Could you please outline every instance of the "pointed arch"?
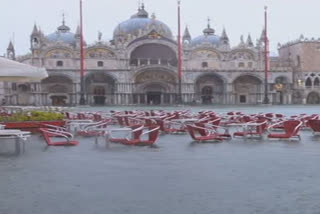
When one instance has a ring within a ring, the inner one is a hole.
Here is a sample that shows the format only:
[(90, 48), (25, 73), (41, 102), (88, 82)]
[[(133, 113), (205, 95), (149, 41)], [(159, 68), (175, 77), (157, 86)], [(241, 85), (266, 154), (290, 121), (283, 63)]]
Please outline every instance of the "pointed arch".
[(310, 77), (308, 77), (305, 82), (305, 86), (308, 87), (312, 87), (312, 82)]
[(315, 87), (319, 87), (320, 85), (320, 81), (318, 77), (317, 76), (314, 80), (313, 86), (314, 85)]

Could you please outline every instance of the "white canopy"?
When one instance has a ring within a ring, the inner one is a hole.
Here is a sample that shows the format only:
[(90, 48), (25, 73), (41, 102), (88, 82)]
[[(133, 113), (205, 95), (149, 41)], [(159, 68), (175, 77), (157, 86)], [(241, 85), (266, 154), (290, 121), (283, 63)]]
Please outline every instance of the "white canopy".
[(48, 74), (46, 70), (47, 69), (35, 67), (25, 64), (24, 64), (14, 61), (1, 57), (0, 58), (0, 81), (3, 82), (7, 81), (14, 82), (36, 82), (48, 77)]

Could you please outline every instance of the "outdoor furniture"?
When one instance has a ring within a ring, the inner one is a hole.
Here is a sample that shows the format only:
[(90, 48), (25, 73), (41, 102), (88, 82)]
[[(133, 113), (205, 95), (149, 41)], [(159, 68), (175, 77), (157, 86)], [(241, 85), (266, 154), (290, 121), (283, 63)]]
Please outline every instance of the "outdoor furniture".
[[(73, 140), (73, 136), (72, 134), (68, 132), (45, 128), (40, 128), (40, 130), (48, 146), (74, 146), (79, 144), (79, 142)], [(57, 141), (53, 142), (52, 139), (52, 138), (56, 138), (57, 137), (61, 138), (62, 137), (66, 139), (63, 141)]]
[(320, 134), (320, 121), (319, 119), (315, 119), (313, 120), (309, 120), (308, 123), (309, 126), (312, 130), (314, 135), (319, 134)]
[(228, 138), (224, 136), (219, 134), (213, 127), (207, 127), (203, 124), (201, 123), (197, 124), (188, 124), (187, 126), (187, 130), (189, 134), (193, 140), (198, 142), (215, 141), (221, 141), (226, 139)]
[(107, 127), (112, 121), (110, 120), (105, 120), (103, 121), (91, 123), (86, 123), (80, 124), (79, 128), (82, 130), (77, 131), (77, 135), (84, 136), (84, 137), (97, 136), (102, 136), (105, 134)]
[(242, 131), (238, 131), (233, 133), (233, 137), (243, 137), (245, 138), (249, 136), (250, 137), (258, 137), (262, 138), (263, 135), (267, 129), (268, 126), (267, 121), (268, 120), (258, 120), (256, 121), (245, 123), (242, 125)]
[(280, 122), (270, 126), (268, 130), (269, 132), (274, 126), (278, 126), (279, 124), (283, 124), (284, 133), (272, 133), (268, 134), (268, 138), (279, 139), (285, 139), (298, 138), (299, 140), (301, 139), (299, 133), (299, 131), (302, 125), (302, 122), (298, 120), (289, 120), (285, 121), (282, 121)]
[(31, 133), (27, 131), (23, 131), (15, 129), (12, 129), (8, 130), (0, 130), (0, 139), (14, 139), (15, 141), (15, 152), (16, 154), (20, 154), (21, 150), (21, 143), (23, 147), (22, 151), (24, 152), (25, 150), (25, 143), (27, 140), (31, 135)]
[[(107, 135), (107, 141), (109, 141), (115, 143), (120, 143), (126, 145), (150, 145), (154, 144), (158, 137), (160, 128), (158, 125), (150, 126), (146, 128), (142, 125), (133, 125), (135, 126), (122, 128), (109, 129)], [(117, 132), (120, 132), (124, 135), (121, 137), (115, 136), (116, 131)], [(147, 135), (147, 139), (143, 139), (146, 137)]]

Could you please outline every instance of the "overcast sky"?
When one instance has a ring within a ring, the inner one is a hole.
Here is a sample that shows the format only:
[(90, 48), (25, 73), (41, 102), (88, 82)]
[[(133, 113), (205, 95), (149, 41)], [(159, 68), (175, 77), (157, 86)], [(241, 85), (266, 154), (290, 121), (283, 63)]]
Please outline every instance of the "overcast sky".
[[(225, 27), (232, 46), (237, 45), (240, 40), (240, 36), (244, 34), (244, 39), (250, 33), (254, 41), (260, 37), (264, 22), (264, 5), (268, 6), (270, 48), (272, 52), (277, 52), (277, 42), (284, 43), (290, 40), (296, 39), (302, 34), (306, 37), (320, 37), (320, 28), (319, 26), (320, 14), (319, 10), (320, 4), (319, 0), (307, 0), (303, 1), (299, 0), (182, 0), (181, 4), (182, 22), (182, 31), (188, 24), (191, 35), (193, 38), (201, 34), (207, 23), (207, 17), (211, 18), (211, 26), (216, 30), (216, 34), (220, 35), (223, 27)], [(10, 39), (14, 40), (17, 54), (22, 55), (28, 53), (30, 45), (29, 41), (29, 37), (32, 31), (34, 23), (40, 26), (43, 32), (47, 34), (54, 32), (61, 23), (62, 19), (62, 14), (65, 13), (66, 19), (66, 23), (71, 29), (74, 32), (79, 21), (79, 0), (0, 0), (1, 5), (0, 22), (1, 29), (0, 40), (0, 54), (5, 53)], [(136, 13), (139, 0), (83, 0), (84, 8), (84, 34), (86, 42), (90, 44), (97, 40), (98, 30), (103, 33), (102, 39), (108, 41), (112, 38), (113, 31), (116, 26), (123, 21), (127, 20), (132, 14)], [(175, 36), (177, 33), (177, 0), (144, 0), (145, 8), (150, 15), (154, 12), (159, 20), (167, 24), (171, 29)]]

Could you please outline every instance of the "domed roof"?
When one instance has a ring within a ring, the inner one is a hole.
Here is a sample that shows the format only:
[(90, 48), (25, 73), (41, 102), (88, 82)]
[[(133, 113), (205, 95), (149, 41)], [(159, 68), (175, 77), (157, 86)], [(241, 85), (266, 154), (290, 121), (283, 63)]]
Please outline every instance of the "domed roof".
[(67, 26), (65, 24), (64, 19), (62, 25), (57, 28), (57, 31), (46, 36), (47, 40), (50, 42), (57, 42), (59, 41), (73, 45), (76, 43), (76, 36), (74, 33), (70, 32), (70, 28)]
[(155, 30), (164, 37), (171, 38), (173, 37), (170, 29), (167, 25), (162, 22), (158, 20), (156, 20), (154, 14), (150, 19), (148, 12), (144, 9), (144, 5), (142, 5), (142, 7), (138, 9), (138, 13), (134, 14), (130, 19), (123, 22), (118, 25), (114, 31), (113, 35), (116, 37), (120, 35), (126, 35), (130, 34), (138, 37), (140, 32), (144, 32), (148, 33), (153, 30)]
[[(219, 45), (221, 40), (221, 37), (217, 35), (213, 34), (215, 33), (215, 30), (210, 27), (210, 23), (208, 23), (207, 28), (203, 30), (203, 35), (201, 35), (191, 40), (190, 44), (193, 46), (204, 44)], [(208, 21), (210, 21), (209, 19)]]
[(214, 35), (202, 35), (200, 36), (199, 36), (191, 40), (191, 45), (194, 46), (203, 44), (207, 44), (218, 45), (220, 44), (220, 36)]

